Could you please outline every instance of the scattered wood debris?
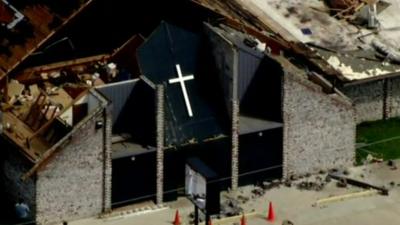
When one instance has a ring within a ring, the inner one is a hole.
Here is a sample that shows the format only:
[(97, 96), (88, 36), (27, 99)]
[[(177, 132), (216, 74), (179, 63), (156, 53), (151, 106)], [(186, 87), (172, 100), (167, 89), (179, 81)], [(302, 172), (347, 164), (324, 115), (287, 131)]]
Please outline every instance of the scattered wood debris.
[(349, 178), (338, 173), (330, 173), (329, 176), (346, 184), (347, 187), (347, 183), (348, 184), (363, 188), (369, 189), (373, 189), (377, 190), (383, 195), (387, 195), (389, 194), (389, 190), (387, 188), (383, 187), (379, 187), (365, 182), (356, 180), (351, 178)]
[(364, 191), (352, 193), (336, 196), (334, 196), (318, 200), (313, 206), (318, 206), (324, 204), (336, 202), (354, 198), (364, 197), (378, 194), (380, 192), (377, 190), (366, 190), (368, 191)]

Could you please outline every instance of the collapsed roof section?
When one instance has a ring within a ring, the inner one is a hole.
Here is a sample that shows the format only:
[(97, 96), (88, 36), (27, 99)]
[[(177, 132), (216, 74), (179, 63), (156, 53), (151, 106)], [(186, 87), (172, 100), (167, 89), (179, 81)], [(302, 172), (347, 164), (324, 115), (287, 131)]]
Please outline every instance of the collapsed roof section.
[[(388, 76), (396, 76), (400, 74), (400, 30), (398, 26), (400, 5), (400, 0), (372, 1), (366, 1), (358, 0), (350, 1), (332, 0), (328, 1), (310, 0), (287, 0), (283, 1), (273, 0), (235, 0), (227, 2), (220, 2), (213, 0), (192, 0), (211, 9), (226, 15), (264, 31), (268, 35), (287, 43), (286, 49), (303, 56), (327, 75), (336, 77), (345, 82), (349, 82), (376, 79), (381, 79)], [(348, 2), (348, 5), (340, 4)]]
[(4, 94), (7, 93), (6, 101), (1, 104), (1, 112), (2, 136), (9, 140), (16, 145), (28, 159), (35, 163), (41, 160), (53, 146), (57, 145), (69, 133), (73, 131), (74, 127), (78, 124), (85, 118), (94, 112), (104, 108), (109, 102), (98, 94), (90, 87), (104, 84), (103, 78), (105, 80), (116, 74), (116, 65), (112, 63), (107, 63), (108, 56), (101, 55), (92, 57), (27, 69), (17, 76), (18, 80), (11, 79), (6, 87)]
[(0, 0), (0, 80), (11, 71), (15, 68), (26, 58), (43, 44), (47, 40), (92, 2), (92, 0), (73, 0), (51, 1), (46, 0), (34, 1), (8, 0)]

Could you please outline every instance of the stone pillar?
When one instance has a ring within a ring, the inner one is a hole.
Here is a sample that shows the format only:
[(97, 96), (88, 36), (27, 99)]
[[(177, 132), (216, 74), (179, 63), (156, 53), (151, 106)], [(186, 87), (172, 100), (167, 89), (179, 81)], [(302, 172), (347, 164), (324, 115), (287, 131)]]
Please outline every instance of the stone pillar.
[(164, 138), (165, 134), (164, 121), (164, 85), (157, 85), (156, 90), (156, 123), (157, 141), (156, 139), (157, 144), (156, 165), (157, 169), (156, 182), (156, 190), (157, 188), (156, 197), (156, 204), (163, 204), (163, 198), (164, 186), (163, 188), (164, 180), (163, 182), (164, 176)]
[(111, 155), (112, 135), (112, 117), (111, 106), (107, 106), (103, 112), (103, 118), (104, 122), (103, 126), (104, 132), (103, 140), (104, 144), (103, 149), (104, 149), (103, 154), (103, 160), (104, 164), (103, 171), (103, 212), (107, 212), (111, 210), (111, 205), (112, 199), (111, 195), (112, 183), (112, 159)]
[(231, 147), (232, 147), (231, 152), (231, 190), (233, 191), (237, 190), (238, 186), (239, 174), (239, 111), (240, 103), (238, 93), (239, 66), (239, 53), (235, 48), (234, 52), (233, 63), (233, 73), (231, 91), (231, 95), (232, 107), (231, 111), (232, 127), (231, 142), (232, 140)]
[(232, 176), (231, 184), (231, 188), (234, 192), (238, 187), (239, 171), (239, 104), (237, 100), (233, 100), (232, 105), (232, 140), (231, 163), (232, 169), (231, 167), (232, 172), (231, 176)]
[(282, 95), (281, 100), (282, 98), (282, 107), (283, 129), (283, 136), (282, 155), (283, 153), (282, 160), (283, 158), (282, 165), (282, 178), (285, 180), (289, 178), (290, 177), (288, 173), (288, 153), (287, 151), (288, 147), (288, 143), (290, 131), (290, 118), (288, 114), (287, 115), (286, 100), (286, 96), (287, 90), (286, 90), (288, 85), (286, 85), (288, 79), (289, 79), (285, 71), (285, 73), (282, 78), (281, 85)]
[(387, 79), (384, 79), (383, 84), (383, 119), (386, 120), (391, 118), (391, 113), (392, 115), (391, 108), (392, 97), (391, 84), (391, 80)]

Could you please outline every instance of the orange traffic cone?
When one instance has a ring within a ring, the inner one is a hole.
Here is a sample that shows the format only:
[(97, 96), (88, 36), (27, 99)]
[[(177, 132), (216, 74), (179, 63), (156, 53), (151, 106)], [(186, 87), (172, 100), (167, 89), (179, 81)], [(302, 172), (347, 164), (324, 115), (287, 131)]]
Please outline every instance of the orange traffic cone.
[(181, 225), (180, 217), (179, 212), (179, 210), (176, 210), (175, 217), (174, 222), (173, 220), (173, 225)]
[(269, 209), (267, 219), (267, 221), (272, 222), (276, 221), (275, 220), (275, 215), (274, 210), (272, 204), (272, 202), (270, 202), (269, 205)]
[(247, 225), (246, 219), (244, 213), (242, 216), (240, 225)]

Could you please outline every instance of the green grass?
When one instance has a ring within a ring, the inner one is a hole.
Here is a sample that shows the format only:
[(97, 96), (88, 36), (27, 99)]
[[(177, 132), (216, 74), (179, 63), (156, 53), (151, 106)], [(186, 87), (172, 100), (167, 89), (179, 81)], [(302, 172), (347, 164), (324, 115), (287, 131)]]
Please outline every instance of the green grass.
[(368, 144), (387, 139), (395, 137), (399, 137), (398, 139), (390, 140), (380, 143), (374, 144), (369, 146), (358, 148), (356, 151), (356, 160), (357, 164), (361, 164), (367, 156), (369, 154), (370, 154), (376, 157), (383, 158), (384, 160), (395, 159), (400, 158), (400, 118), (390, 119), (390, 120), (370, 122), (363, 123), (357, 126), (357, 143), (361, 143)]

